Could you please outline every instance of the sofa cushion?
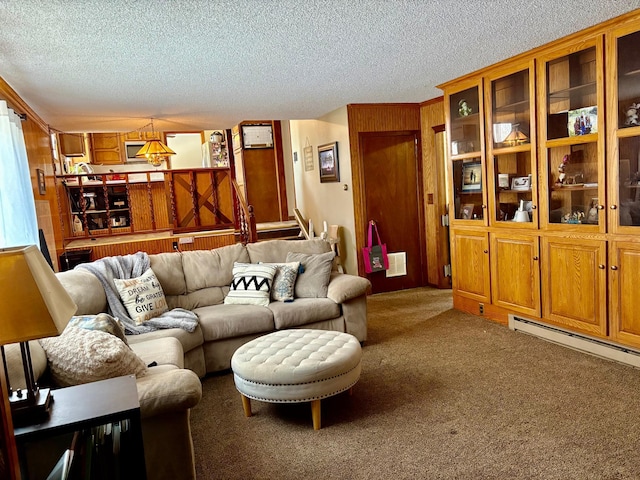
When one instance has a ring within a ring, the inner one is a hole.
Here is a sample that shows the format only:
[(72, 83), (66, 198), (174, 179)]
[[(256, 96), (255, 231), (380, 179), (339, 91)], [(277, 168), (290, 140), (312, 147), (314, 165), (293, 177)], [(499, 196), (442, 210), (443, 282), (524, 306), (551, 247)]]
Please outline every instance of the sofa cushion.
[(185, 276), (183, 271), (182, 258), (181, 253), (175, 252), (169, 253), (162, 253), (149, 256), (150, 263), (150, 267), (156, 275), (162, 286), (165, 296), (182, 295), (187, 292), (187, 288)]
[(233, 269), (233, 277), (228, 294), (225, 298), (224, 303), (229, 304), (260, 305), (266, 307), (270, 301), (270, 294), (274, 276), (276, 272), (276, 267), (266, 264), (235, 263)]
[(291, 252), (287, 254), (287, 262), (300, 262), (300, 271), (297, 278), (295, 286), (295, 296), (302, 298), (316, 297), (321, 298), (326, 297), (335, 253), (332, 251), (320, 254), (307, 254)]
[(272, 311), (268, 308), (252, 305), (223, 305), (225, 304), (199, 308), (194, 311), (199, 317), (205, 343), (206, 342), (221, 339), (231, 338), (239, 336), (257, 333), (269, 332), (275, 330)]
[(245, 247), (241, 243), (228, 246), (220, 247), (212, 250), (190, 251), (181, 253), (185, 280), (188, 293), (203, 289), (209, 287), (220, 287), (230, 285), (233, 276), (232, 271), (234, 263), (249, 263), (250, 261)]
[(114, 278), (113, 281), (123, 303), (131, 319), (133, 319), (136, 325), (140, 325), (149, 320), (159, 316), (168, 311), (168, 307), (163, 290), (153, 270), (149, 267), (141, 276), (128, 279), (122, 279)]
[(335, 318), (340, 316), (340, 306), (331, 300), (326, 298), (297, 298), (294, 302), (290, 303), (272, 302), (268, 307), (273, 313), (274, 324), (276, 329), (282, 329), (291, 328), (316, 322)]
[(294, 300), (295, 283), (300, 265), (299, 261), (289, 263), (276, 263), (266, 264), (276, 267), (276, 272), (274, 276), (273, 283), (271, 290), (271, 298), (276, 301), (290, 302)]
[(273, 240), (247, 244), (246, 248), (249, 256), (251, 263), (282, 263), (287, 262), (287, 254), (290, 252), (313, 254), (325, 253), (331, 250), (329, 243), (323, 240), (317, 238), (308, 240)]
[(121, 340), (115, 336), (99, 330), (88, 330), (72, 326), (67, 326), (60, 336), (41, 339), (40, 343), (45, 350), (53, 380), (58, 386), (71, 386), (126, 375), (142, 376), (146, 371), (146, 364), (134, 353), (132, 349)]
[(101, 282), (95, 275), (88, 271), (83, 269), (77, 269), (56, 273), (56, 276), (78, 307), (76, 311), (76, 315), (87, 315), (96, 314), (107, 311), (107, 301), (106, 294)]
[(171, 296), (167, 296), (166, 298), (169, 308), (183, 308), (189, 310), (194, 310), (195, 308), (212, 305), (222, 304), (226, 295), (229, 290), (229, 286), (223, 287), (209, 287), (183, 295)]
[(141, 358), (147, 366), (154, 363), (158, 365), (174, 365), (180, 368), (184, 368), (184, 354), (182, 346), (179, 340), (174, 337), (164, 337), (162, 338), (149, 339), (146, 341), (132, 344), (131, 348), (137, 356)]
[(199, 324), (193, 332), (187, 332), (186, 330), (179, 328), (161, 329), (137, 335), (127, 335), (128, 342), (132, 349), (135, 344), (146, 342), (150, 340), (169, 337), (178, 339), (182, 346), (183, 352), (188, 352), (201, 346), (204, 340), (202, 330)]

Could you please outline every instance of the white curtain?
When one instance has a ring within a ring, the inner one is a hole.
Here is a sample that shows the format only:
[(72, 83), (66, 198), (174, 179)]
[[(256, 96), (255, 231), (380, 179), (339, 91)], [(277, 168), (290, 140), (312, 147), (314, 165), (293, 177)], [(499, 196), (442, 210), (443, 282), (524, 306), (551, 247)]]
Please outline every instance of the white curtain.
[(7, 105), (5, 101), (0, 100), (0, 248), (28, 245), (32, 244), (39, 245), (39, 239), (35, 204), (24, 138), (22, 129), (21, 120)]

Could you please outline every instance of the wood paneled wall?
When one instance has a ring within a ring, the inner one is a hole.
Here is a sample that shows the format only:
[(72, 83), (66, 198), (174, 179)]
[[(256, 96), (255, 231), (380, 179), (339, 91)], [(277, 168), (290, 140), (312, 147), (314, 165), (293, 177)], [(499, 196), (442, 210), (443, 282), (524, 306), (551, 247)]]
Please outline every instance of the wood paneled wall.
[(443, 97), (439, 97), (422, 104), (420, 110), (423, 165), (424, 201), (427, 259), (427, 280), (430, 285), (442, 288), (451, 288), (451, 277), (444, 277), (444, 267), (449, 261), (449, 240), (447, 227), (442, 227), (441, 216), (447, 214), (446, 201), (446, 178), (444, 148), (444, 128), (445, 118)]
[[(180, 237), (176, 237), (152, 238), (145, 240), (130, 241), (122, 243), (111, 243), (107, 242), (94, 244), (89, 248), (91, 249), (91, 261), (110, 256), (115, 256), (131, 254), (141, 251), (147, 252), (149, 254), (155, 254), (173, 251), (173, 243), (178, 242)], [(204, 250), (212, 249), (237, 243), (234, 232), (225, 233), (207, 236), (193, 236), (193, 243), (179, 244), (179, 250), (183, 251)], [(80, 247), (67, 249), (68, 252), (83, 250), (87, 250), (87, 247)]]
[(359, 140), (361, 133), (403, 131), (420, 131), (420, 104), (408, 103), (406, 104), (352, 104), (347, 106), (348, 121), (354, 204), (354, 221), (359, 274), (364, 276), (364, 270), (362, 266), (361, 251), (365, 243), (365, 231), (367, 222), (366, 215), (366, 199), (364, 184), (362, 157)]

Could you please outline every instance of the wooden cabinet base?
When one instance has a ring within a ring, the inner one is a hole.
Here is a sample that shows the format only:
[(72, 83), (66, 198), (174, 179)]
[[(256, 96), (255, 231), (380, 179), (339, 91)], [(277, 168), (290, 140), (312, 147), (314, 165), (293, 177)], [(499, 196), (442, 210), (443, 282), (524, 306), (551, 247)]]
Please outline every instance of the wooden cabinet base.
[(510, 312), (504, 309), (488, 303), (484, 303), (455, 293), (453, 295), (453, 305), (455, 309), (475, 315), (481, 316), (487, 319), (504, 325), (508, 325), (508, 315)]

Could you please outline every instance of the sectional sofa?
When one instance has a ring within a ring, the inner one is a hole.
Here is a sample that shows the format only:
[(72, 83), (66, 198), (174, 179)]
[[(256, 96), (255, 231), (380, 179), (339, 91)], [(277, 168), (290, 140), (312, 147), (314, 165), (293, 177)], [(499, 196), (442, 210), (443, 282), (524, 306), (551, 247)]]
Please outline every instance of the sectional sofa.
[[(352, 333), (361, 343), (367, 339), (367, 320), (366, 297), (371, 285), (367, 279), (338, 272), (335, 268), (317, 278), (310, 269), (305, 270), (305, 262), (310, 266), (317, 259), (332, 256), (330, 245), (322, 239), (307, 240), (274, 240), (245, 245), (239, 244), (203, 251), (177, 252), (149, 255), (150, 266), (162, 288), (168, 309), (184, 309), (197, 314), (197, 325), (192, 332), (179, 328), (159, 329), (145, 333), (125, 336), (132, 351), (147, 365), (144, 372), (138, 372), (137, 383), (142, 415), (145, 458), (149, 479), (190, 479), (195, 477), (194, 459), (189, 420), (190, 409), (199, 403), (202, 393), (200, 379), (209, 373), (229, 370), (231, 357), (236, 349), (248, 341), (275, 330), (293, 328), (314, 328)], [(305, 281), (306, 290), (300, 298), (297, 289), (294, 301), (269, 301), (268, 306), (225, 302), (234, 278), (234, 265), (283, 264), (293, 257), (300, 262), (296, 287)], [(70, 271), (58, 273), (57, 277), (79, 307), (76, 316), (90, 316), (109, 311), (105, 288), (95, 275), (85, 268), (77, 268)], [(30, 342), (34, 368), (38, 375), (46, 376), (51, 359), (38, 342)], [(9, 361), (12, 376), (19, 376), (20, 367), (17, 353), (9, 351)]]

